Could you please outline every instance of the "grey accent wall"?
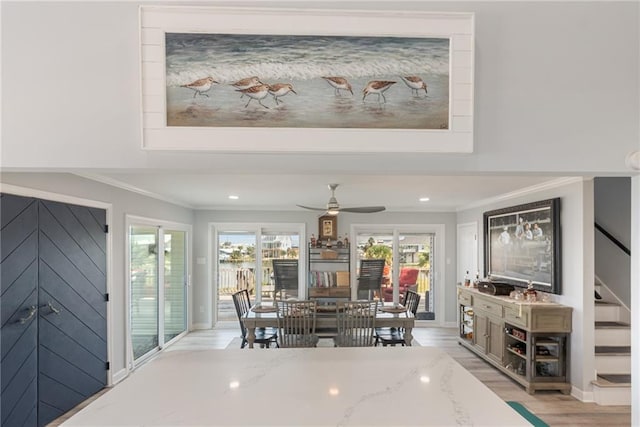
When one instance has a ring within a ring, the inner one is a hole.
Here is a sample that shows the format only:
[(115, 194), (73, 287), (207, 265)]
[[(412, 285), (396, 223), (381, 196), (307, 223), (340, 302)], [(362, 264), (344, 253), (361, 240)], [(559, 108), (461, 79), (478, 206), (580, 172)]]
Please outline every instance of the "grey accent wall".
[(1, 173), (0, 182), (26, 188), (112, 204), (111, 215), (110, 232), (112, 240), (112, 250), (111, 265), (108, 277), (110, 281), (110, 302), (109, 335), (112, 340), (109, 344), (112, 348), (111, 371), (116, 374), (126, 368), (126, 312), (128, 308), (126, 302), (126, 283), (128, 272), (126, 271), (125, 246), (127, 231), (125, 227), (125, 215), (136, 215), (151, 218), (188, 224), (193, 224), (193, 214), (191, 210), (83, 178), (69, 174), (37, 173)]
[[(630, 248), (631, 240), (631, 178), (625, 177), (609, 177), (605, 178), (595, 178), (594, 183), (595, 221), (622, 243), (625, 247)], [(631, 257), (596, 229), (595, 234), (595, 273), (606, 285), (627, 307), (631, 308), (631, 299), (630, 274)]]

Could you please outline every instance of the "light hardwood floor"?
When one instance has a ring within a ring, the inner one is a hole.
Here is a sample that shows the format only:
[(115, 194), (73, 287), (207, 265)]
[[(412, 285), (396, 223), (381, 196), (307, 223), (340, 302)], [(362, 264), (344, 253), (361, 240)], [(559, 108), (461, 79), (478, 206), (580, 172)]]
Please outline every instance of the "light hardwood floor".
[[(570, 396), (554, 391), (540, 391), (533, 395), (526, 393), (522, 387), (457, 343), (457, 328), (416, 327), (413, 331), (414, 338), (423, 346), (434, 346), (444, 350), (500, 397), (506, 401), (517, 401), (551, 426), (631, 426), (631, 406), (600, 406), (593, 403), (583, 403)], [(173, 351), (207, 349), (225, 349), (239, 334), (239, 327), (237, 322), (220, 322), (217, 327), (211, 330), (194, 331), (164, 351)], [(48, 425), (57, 426), (89, 402), (83, 404)], [(255, 349), (246, 351), (272, 351)], [(397, 351), (403, 351), (400, 346)], [(427, 413), (419, 416), (428, 416)]]

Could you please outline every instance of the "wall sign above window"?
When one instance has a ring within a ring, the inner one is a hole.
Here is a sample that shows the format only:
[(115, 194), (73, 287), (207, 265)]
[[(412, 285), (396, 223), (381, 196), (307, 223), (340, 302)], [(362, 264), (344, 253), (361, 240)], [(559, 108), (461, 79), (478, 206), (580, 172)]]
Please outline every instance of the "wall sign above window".
[(450, 13), (276, 9), (247, 9), (200, 7), (144, 7), (140, 8), (142, 66), (143, 148), (165, 150), (208, 150), (225, 152), (473, 152), (473, 94), (474, 16), (470, 13)]

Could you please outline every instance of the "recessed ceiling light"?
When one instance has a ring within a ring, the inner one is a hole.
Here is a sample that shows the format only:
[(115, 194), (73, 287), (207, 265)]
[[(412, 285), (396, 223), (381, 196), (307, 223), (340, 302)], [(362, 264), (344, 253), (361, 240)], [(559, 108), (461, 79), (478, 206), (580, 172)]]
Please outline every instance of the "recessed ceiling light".
[(239, 198), (239, 196), (235, 195), (229, 195), (228, 198), (232, 200), (238, 200)]
[(418, 201), (422, 202), (426, 202), (430, 200), (429, 197), (422, 197), (418, 199), (420, 200)]

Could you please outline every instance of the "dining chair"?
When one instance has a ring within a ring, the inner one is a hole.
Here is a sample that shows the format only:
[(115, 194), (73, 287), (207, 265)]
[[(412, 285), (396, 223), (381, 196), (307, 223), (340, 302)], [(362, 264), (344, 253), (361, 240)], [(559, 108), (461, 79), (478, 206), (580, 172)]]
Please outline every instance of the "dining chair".
[[(394, 347), (397, 343), (406, 346), (404, 332), (404, 328), (384, 327), (384, 328), (375, 328), (375, 343), (376, 347), (380, 342), (384, 346), (390, 345)], [(403, 305), (406, 309), (407, 313), (410, 312), (415, 316), (418, 308), (421, 297), (418, 293), (407, 289), (404, 296)]]
[(319, 339), (315, 332), (316, 326), (316, 321), (317, 303), (315, 300), (293, 301), (286, 300), (282, 301), (276, 300), (278, 321), (278, 326), (279, 346), (284, 348), (291, 347), (316, 347)]
[(339, 301), (336, 308), (337, 324), (337, 334), (334, 338), (334, 346), (339, 347), (365, 347), (374, 345), (374, 338), (375, 318), (378, 305), (378, 301)]
[(274, 301), (278, 295), (282, 299), (286, 299), (287, 296), (293, 295), (297, 296), (298, 286), (298, 259), (273, 259), (272, 263), (274, 274)]
[(383, 273), (386, 261), (383, 259), (362, 259), (360, 262), (360, 266), (357, 281), (358, 279), (358, 291), (362, 291), (364, 290), (369, 291), (369, 299), (372, 293), (377, 293), (380, 301), (382, 301), (382, 289)]
[[(242, 337), (241, 349), (245, 347), (248, 343), (247, 336), (248, 332), (243, 322), (243, 318), (249, 311), (251, 307), (250, 297), (247, 290), (243, 289), (233, 294), (232, 297), (238, 318), (241, 330), (241, 339)], [(255, 333), (256, 337), (254, 343), (258, 344), (262, 347), (270, 347), (271, 343), (275, 343), (277, 348), (279, 346), (277, 339), (277, 329), (272, 327), (267, 327), (265, 328), (256, 328)]]

